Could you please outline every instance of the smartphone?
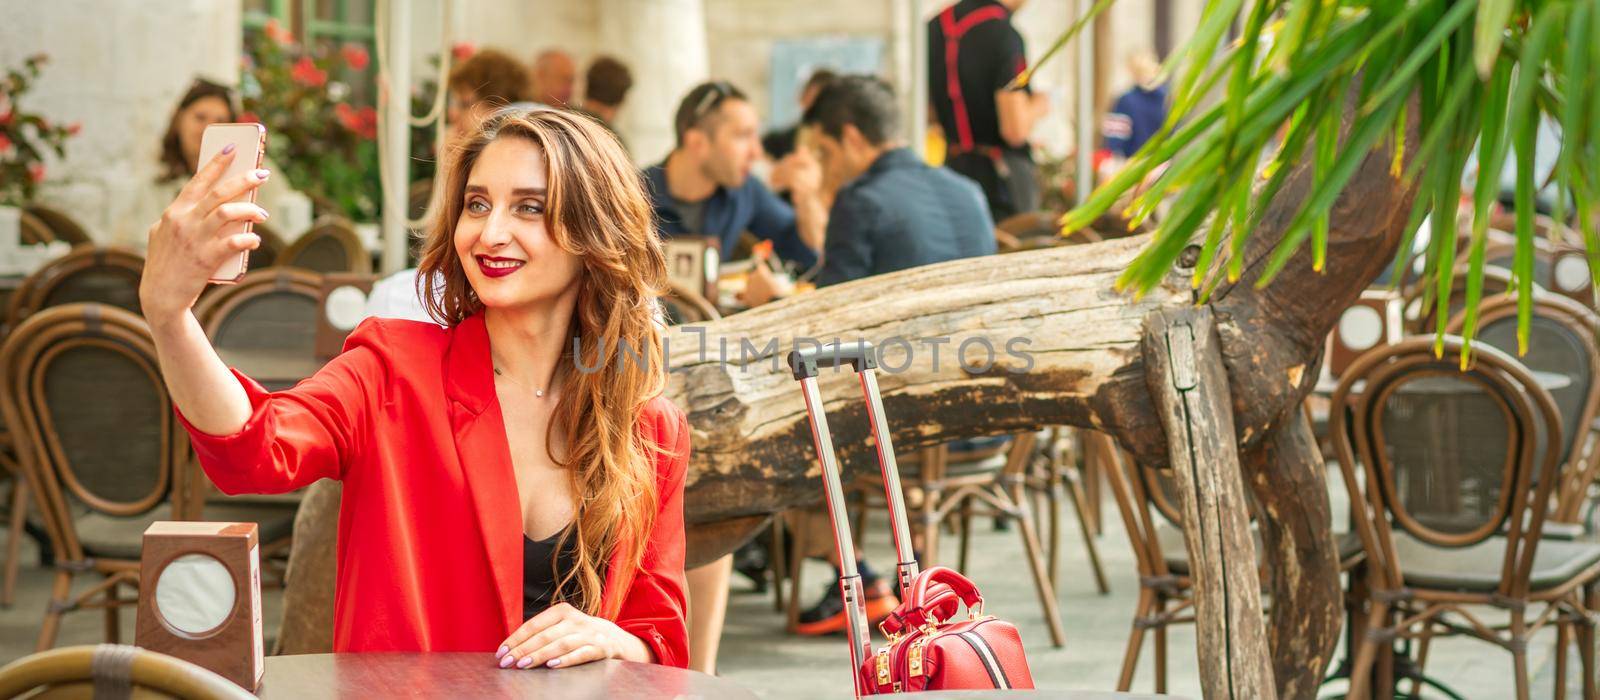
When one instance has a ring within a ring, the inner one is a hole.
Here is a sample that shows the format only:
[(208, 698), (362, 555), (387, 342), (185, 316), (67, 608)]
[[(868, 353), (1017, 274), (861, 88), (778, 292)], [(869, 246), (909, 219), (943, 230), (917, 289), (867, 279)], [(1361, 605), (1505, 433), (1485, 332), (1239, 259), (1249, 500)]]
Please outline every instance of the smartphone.
[[(198, 162), (202, 165), (208, 163), (230, 144), (234, 145), (235, 157), (220, 180), (225, 180), (260, 168), (263, 162), (266, 142), (266, 131), (263, 125), (255, 123), (221, 123), (208, 126), (203, 133)], [(238, 282), (245, 274), (248, 268), (248, 251), (242, 251), (236, 258), (228, 260), (209, 278), (210, 282), (218, 284), (232, 284)], [(252, 223), (247, 221), (228, 225), (221, 235), (228, 236), (251, 231)], [(255, 202), (257, 190), (253, 189), (233, 201)]]

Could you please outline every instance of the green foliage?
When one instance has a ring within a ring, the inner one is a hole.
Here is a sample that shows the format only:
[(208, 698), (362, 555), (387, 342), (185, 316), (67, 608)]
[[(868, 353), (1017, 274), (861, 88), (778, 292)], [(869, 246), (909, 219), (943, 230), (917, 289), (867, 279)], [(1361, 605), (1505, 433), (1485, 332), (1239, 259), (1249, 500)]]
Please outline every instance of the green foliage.
[(8, 69), (0, 83), (0, 205), (20, 207), (33, 201), (39, 186), (47, 176), (46, 153), (54, 153), (57, 158), (64, 158), (66, 141), (80, 131), (79, 123), (63, 125), (53, 123), (40, 114), (22, 111), (21, 100), (37, 80), (48, 57), (41, 53), (26, 58), (21, 67)]
[(289, 35), (270, 21), (263, 33), (248, 38), (241, 79), (244, 113), (241, 119), (263, 123), (268, 129), (268, 156), (284, 172), (292, 186), (311, 197), (319, 215), (333, 213), (358, 221), (377, 221), (382, 203), (377, 146), (377, 112), (370, 102), (353, 95), (349, 84), (332, 78), (342, 71), (359, 77), (366, 72), (371, 60), (365, 49), (351, 44), (337, 50), (309, 50), (294, 43)]
[[(1176, 78), (1169, 121), (1118, 174), (1062, 219), (1066, 231), (1085, 227), (1146, 180), (1154, 185), (1132, 197), (1128, 213), (1133, 221), (1144, 221), (1162, 201), (1171, 204), (1150, 245), (1119, 278), (1119, 284), (1140, 294), (1158, 285), (1191, 239), (1204, 240), (1196, 286), (1208, 294), (1222, 280), (1239, 278), (1243, 246), (1295, 163), (1312, 163), (1312, 187), (1267, 260), (1258, 284), (1265, 285), (1308, 243), (1316, 270), (1323, 271), (1330, 209), (1365, 157), (1375, 149), (1393, 149), (1394, 172), (1420, 191), (1397, 267), (1406, 266), (1415, 226), (1431, 213), (1431, 242), (1424, 255), (1442, 332), (1457, 267), (1457, 217), (1468, 154), (1476, 149), (1481, 174), (1470, 193), (1471, 226), (1467, 241), (1467, 337), (1475, 330), (1489, 212), (1497, 196), (1501, 168), (1509, 158), (1517, 170), (1514, 290), (1523, 305), (1518, 338), (1525, 348), (1533, 278), (1533, 192), (1540, 186), (1531, 167), (1534, 130), (1543, 118), (1559, 124), (1563, 143), (1553, 177), (1564, 193), (1556, 219), (1574, 221), (1589, 252), (1592, 273), (1600, 273), (1600, 81), (1590, 67), (1600, 66), (1600, 0), (1257, 0), (1246, 16), (1240, 42), (1224, 46), (1222, 30), (1238, 17), (1241, 0), (1209, 0), (1196, 34), (1167, 61)], [(1346, 94), (1356, 84), (1358, 116), (1339, 139)], [(1408, 126), (1421, 135), (1413, 153), (1403, 152)], [(1049, 52), (1066, 45), (1087, 22), (1078, 21)]]

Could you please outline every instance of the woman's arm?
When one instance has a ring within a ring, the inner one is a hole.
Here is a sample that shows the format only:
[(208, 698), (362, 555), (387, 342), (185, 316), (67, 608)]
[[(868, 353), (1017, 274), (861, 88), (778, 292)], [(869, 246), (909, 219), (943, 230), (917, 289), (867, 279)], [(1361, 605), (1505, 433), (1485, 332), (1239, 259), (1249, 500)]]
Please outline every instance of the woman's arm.
[(230, 257), (259, 246), (259, 238), (254, 233), (225, 234), (232, 222), (263, 222), (268, 215), (256, 204), (230, 201), (260, 186), (269, 174), (262, 169), (229, 179), (220, 178), (235, 155), (231, 145), (196, 174), (151, 228), (140, 288), (141, 309), (151, 329), (164, 379), (176, 407), (196, 430), (213, 435), (228, 435), (239, 431), (251, 414), (251, 405), (244, 390), (220, 359), (192, 313), (192, 308), (211, 274)]

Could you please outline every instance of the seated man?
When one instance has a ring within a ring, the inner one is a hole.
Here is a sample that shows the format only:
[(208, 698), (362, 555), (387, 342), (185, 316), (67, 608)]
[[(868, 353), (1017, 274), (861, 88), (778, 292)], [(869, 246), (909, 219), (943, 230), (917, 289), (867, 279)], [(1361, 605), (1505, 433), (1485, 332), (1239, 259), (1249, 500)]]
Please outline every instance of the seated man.
[[(995, 253), (996, 241), (985, 198), (976, 184), (943, 168), (930, 167), (904, 145), (900, 137), (900, 118), (893, 90), (881, 80), (865, 76), (847, 76), (823, 88), (803, 118), (803, 125), (813, 129), (823, 169), (835, 174), (843, 184), (834, 199), (828, 218), (822, 267), (815, 279), (819, 287), (922, 265)], [(771, 299), (771, 276), (758, 265), (747, 287), (744, 299), (753, 305)]]
[[(822, 266), (815, 280), (820, 287), (923, 265), (995, 253), (996, 243), (985, 196), (975, 183), (947, 170), (929, 166), (901, 143), (899, 105), (889, 85), (869, 76), (847, 76), (824, 87), (802, 119), (804, 127), (813, 129), (823, 168), (844, 182), (836, 195), (828, 219)], [(845, 618), (836, 583), (831, 582), (819, 603), (801, 613), (796, 631), (802, 634), (825, 634), (843, 630)], [(887, 582), (862, 559), (859, 564), (870, 618), (881, 618), (894, 608), (894, 596)], [(753, 288), (771, 281), (764, 267), (757, 265), (745, 292), (747, 300), (756, 304)], [(812, 522), (791, 524), (826, 532), (826, 517), (809, 515)], [(810, 541), (828, 541), (826, 535)]]
[(724, 81), (698, 85), (684, 98), (677, 111), (675, 121), (677, 145), (664, 162), (644, 171), (662, 235), (704, 235), (716, 240), (725, 259), (731, 254), (741, 233), (747, 230), (763, 240), (772, 240), (777, 255), (805, 269), (815, 264), (827, 223), (819, 192), (821, 179), (819, 171), (790, 176), (794, 206), (785, 203), (750, 173), (752, 167), (762, 154), (756, 110), (741, 91)]

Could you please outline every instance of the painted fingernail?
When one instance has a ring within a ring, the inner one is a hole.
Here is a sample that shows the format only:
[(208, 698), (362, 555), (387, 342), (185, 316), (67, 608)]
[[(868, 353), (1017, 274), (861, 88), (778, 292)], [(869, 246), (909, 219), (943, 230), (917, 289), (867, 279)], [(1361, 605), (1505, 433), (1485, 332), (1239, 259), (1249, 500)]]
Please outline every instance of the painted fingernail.
[(507, 655), (500, 660), (499, 665), (500, 668), (506, 668), (510, 666), (514, 661), (514, 657)]
[(264, 180), (268, 178), (270, 174), (270, 171), (266, 169), (259, 169), (254, 171), (254, 175), (257, 180)]
[(228, 143), (230, 144), (225, 145), (221, 152), (224, 155), (233, 153), (236, 147), (236, 144)]
[(552, 668), (559, 666), (561, 662), (560, 658), (556, 658), (550, 660), (546, 666)]
[(525, 657), (517, 662), (517, 667), (520, 668), (525, 669), (533, 665), (534, 657), (528, 656), (530, 657)]
[(510, 650), (509, 646), (505, 645), (502, 645), (495, 654), (496, 658), (504, 657)]

